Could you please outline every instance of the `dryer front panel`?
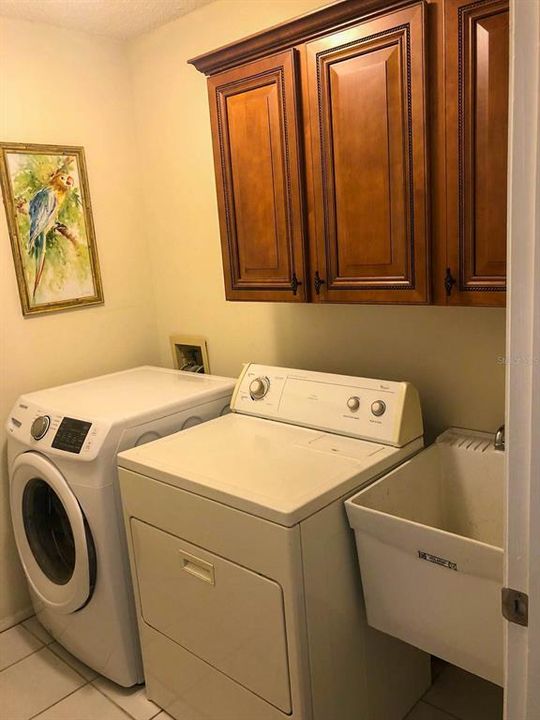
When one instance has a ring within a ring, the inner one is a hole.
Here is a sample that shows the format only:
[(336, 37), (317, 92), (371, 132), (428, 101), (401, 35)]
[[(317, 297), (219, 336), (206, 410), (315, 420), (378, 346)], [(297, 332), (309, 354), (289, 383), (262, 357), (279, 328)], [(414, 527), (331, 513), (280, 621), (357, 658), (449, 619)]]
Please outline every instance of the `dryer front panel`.
[(91, 597), (96, 577), (96, 561), (95, 550), (90, 531), (78, 501), (61, 473), (49, 460), (36, 452), (26, 452), (17, 457), (11, 469), (10, 484), (10, 495), (12, 519), (17, 548), (30, 587), (41, 602), (47, 607), (62, 613), (71, 613), (83, 607)]
[(142, 616), (146, 623), (221, 673), (285, 713), (291, 713), (291, 703), (283, 595), (282, 587), (271, 579), (137, 519), (131, 518), (131, 530)]

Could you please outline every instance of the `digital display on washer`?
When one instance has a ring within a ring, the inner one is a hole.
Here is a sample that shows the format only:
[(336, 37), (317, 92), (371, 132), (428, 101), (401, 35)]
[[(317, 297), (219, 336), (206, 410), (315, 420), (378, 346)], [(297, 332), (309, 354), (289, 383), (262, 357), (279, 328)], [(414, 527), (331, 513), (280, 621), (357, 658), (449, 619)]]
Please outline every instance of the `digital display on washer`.
[(51, 447), (74, 453), (79, 454), (92, 424), (88, 422), (66, 417), (64, 417), (54, 438)]

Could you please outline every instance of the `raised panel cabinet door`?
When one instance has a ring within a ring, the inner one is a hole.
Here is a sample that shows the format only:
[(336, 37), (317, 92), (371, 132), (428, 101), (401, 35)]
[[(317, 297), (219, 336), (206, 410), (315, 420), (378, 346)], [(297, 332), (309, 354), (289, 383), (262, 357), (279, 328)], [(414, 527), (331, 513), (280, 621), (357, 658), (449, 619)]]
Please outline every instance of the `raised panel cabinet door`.
[(290, 50), (211, 76), (208, 81), (226, 295), (228, 300), (265, 300), (304, 301), (306, 296), (302, 180), (298, 132), (297, 77), (294, 50)]
[(423, 2), (373, 18), (351, 28), (308, 43), (306, 47), (312, 144), (313, 186), (311, 193), (315, 223), (317, 265), (314, 283), (314, 299), (333, 302), (404, 303), (427, 303), (430, 296), (429, 262), (424, 30), (425, 10)]
[(461, 0), (446, 0), (446, 95), (447, 147), (447, 266), (444, 279), (448, 303), (462, 305), (504, 305), (506, 285), (507, 179), (509, 58), (509, 0), (478, 0), (472, 3)]

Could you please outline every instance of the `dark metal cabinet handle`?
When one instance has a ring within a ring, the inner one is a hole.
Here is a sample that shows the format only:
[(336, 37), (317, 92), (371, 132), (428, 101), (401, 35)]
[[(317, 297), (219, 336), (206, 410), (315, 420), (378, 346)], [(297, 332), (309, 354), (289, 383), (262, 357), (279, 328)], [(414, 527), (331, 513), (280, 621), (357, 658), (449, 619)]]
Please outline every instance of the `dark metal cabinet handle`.
[(447, 267), (446, 271), (444, 283), (447, 296), (449, 297), (451, 295), (453, 287), (456, 283), (456, 279), (452, 276), (451, 269)]
[(299, 285), (302, 285), (302, 282), (298, 280), (298, 279), (295, 273), (293, 273), (293, 276), (291, 282), (291, 288), (294, 296), (295, 294), (296, 296)]
[(323, 280), (320, 276), (318, 271), (315, 272), (314, 281), (314, 285), (316, 294), (319, 296), (321, 287), (325, 284), (325, 280)]

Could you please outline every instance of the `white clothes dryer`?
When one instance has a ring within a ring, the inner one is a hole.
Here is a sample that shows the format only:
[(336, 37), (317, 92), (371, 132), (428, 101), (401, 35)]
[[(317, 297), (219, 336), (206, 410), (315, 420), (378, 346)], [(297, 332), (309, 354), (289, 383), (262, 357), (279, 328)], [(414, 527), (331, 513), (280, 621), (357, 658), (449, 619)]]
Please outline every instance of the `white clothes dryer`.
[(132, 588), (117, 479), (116, 458), (118, 452), (198, 424), (227, 412), (234, 384), (230, 379), (152, 367), (141, 367), (24, 395), (17, 400), (7, 421), (11, 513), (16, 543), (38, 619), (54, 638), (74, 655), (103, 675), (124, 686), (129, 686), (143, 681), (143, 676)]
[(148, 695), (176, 719), (204, 720), (401, 720), (430, 686), (429, 656), (367, 626), (354, 543), (343, 501), (423, 448), (423, 424), (418, 394), (411, 384), (249, 364), (239, 379), (231, 403), (231, 414), (119, 455), (119, 479), (133, 573)]

